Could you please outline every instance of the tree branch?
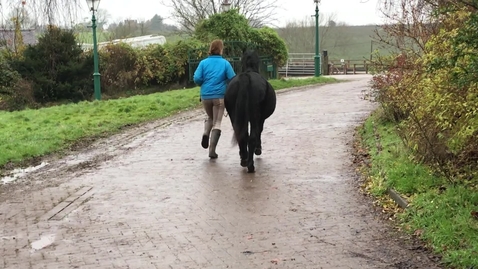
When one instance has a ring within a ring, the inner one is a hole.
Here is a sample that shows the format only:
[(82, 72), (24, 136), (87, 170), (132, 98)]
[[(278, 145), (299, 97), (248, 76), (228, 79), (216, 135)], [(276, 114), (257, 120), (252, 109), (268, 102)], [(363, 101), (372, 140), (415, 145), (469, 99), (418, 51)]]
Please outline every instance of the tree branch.
[[(201, 20), (205, 19), (214, 14), (220, 13), (223, 0), (161, 0), (161, 3), (173, 10), (172, 18), (178, 22), (186, 32), (192, 33), (197, 25)], [(252, 27), (260, 27), (269, 24), (273, 24), (275, 21), (275, 12), (278, 7), (273, 0), (232, 0), (232, 8), (238, 8), (240, 13), (246, 17)]]

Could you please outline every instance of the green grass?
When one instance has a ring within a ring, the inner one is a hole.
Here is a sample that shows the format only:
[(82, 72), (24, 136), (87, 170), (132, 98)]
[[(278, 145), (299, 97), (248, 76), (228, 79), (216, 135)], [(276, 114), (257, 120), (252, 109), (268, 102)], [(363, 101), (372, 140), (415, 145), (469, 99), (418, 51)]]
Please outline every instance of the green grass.
[[(76, 33), (78, 42), (80, 43), (91, 44), (93, 43), (93, 36), (91, 32), (78, 32), (80, 33)], [(100, 42), (105, 42), (110, 41), (114, 38), (112, 38), (110, 33), (106, 32), (98, 31), (97, 34), (97, 41)]]
[[(412, 233), (419, 231), (420, 237), (431, 246), (433, 250), (443, 256), (443, 262), (454, 268), (478, 268), (478, 219), (473, 217), (471, 213), (478, 210), (478, 191), (459, 184), (451, 184), (443, 178), (437, 176), (426, 166), (413, 162), (410, 153), (397, 135), (394, 124), (385, 121), (378, 110), (364, 124), (360, 132), (362, 140), (362, 145), (366, 147), (370, 153), (372, 165), (368, 172), (370, 189), (371, 193), (378, 197), (384, 196), (386, 188), (392, 188), (407, 197), (410, 203), (409, 208), (398, 216), (404, 229)], [(378, 145), (382, 147), (380, 151)]]
[[(125, 126), (162, 118), (185, 109), (198, 107), (199, 103), (199, 87), (189, 89), (164, 92), (146, 95), (139, 95), (127, 98), (110, 100), (98, 102), (81, 102), (77, 104), (69, 104), (33, 110), (26, 110), (14, 112), (0, 112), (0, 142), (0, 167), (4, 167), (8, 163), (18, 163), (64, 149), (82, 139), (98, 137), (102, 135), (114, 133)], [(276, 90), (297, 86), (335, 82), (336, 80), (332, 78), (319, 77), (306, 79), (285, 81), (281, 80), (270, 80), (271, 83)]]

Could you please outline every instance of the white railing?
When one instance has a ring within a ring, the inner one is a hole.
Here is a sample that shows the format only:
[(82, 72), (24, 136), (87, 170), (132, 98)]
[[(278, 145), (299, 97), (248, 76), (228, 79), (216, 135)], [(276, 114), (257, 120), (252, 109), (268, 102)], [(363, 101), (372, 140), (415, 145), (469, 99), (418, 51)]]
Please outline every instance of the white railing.
[[(285, 74), (286, 77), (290, 75), (313, 75), (315, 71), (315, 63), (314, 61), (315, 53), (289, 53), (287, 63), (278, 69), (281, 74)], [(332, 59), (328, 59), (328, 66), (327, 70), (329, 70), (330, 74), (347, 74), (368, 73), (369, 71), (370, 62), (366, 60)], [(321, 61), (321, 65), (323, 64)]]
[[(289, 53), (288, 55), (288, 59), (284, 67), (280, 68), (285, 70), (285, 76), (287, 77), (291, 68), (291, 66), (301, 66), (303, 67), (311, 65), (313, 68), (315, 54), (313, 53)], [(305, 70), (302, 71), (305, 72)]]

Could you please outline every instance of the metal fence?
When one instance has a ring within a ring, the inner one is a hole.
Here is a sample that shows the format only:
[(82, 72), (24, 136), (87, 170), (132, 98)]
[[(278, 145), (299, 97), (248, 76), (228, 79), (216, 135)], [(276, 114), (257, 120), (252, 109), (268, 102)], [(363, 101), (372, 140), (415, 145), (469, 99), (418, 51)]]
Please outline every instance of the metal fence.
[[(347, 74), (369, 73), (370, 66), (370, 62), (366, 60), (333, 59), (323, 58), (321, 56), (320, 60), (321, 66), (320, 66), (322, 75)], [(311, 76), (315, 74), (315, 63), (314, 61), (315, 53), (289, 53), (287, 61), (285, 65), (279, 68), (278, 73), (283, 76)], [(323, 65), (327, 64), (327, 66)]]

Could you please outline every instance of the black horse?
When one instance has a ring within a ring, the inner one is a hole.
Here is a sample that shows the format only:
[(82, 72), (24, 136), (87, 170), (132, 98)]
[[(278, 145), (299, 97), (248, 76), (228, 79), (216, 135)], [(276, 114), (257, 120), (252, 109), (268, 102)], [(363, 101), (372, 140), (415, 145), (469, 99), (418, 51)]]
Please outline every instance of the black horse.
[[(262, 151), (261, 138), (265, 120), (273, 114), (276, 106), (276, 94), (272, 86), (259, 72), (260, 58), (256, 51), (250, 50), (246, 50), (242, 56), (242, 73), (237, 75), (229, 82), (224, 99), (226, 111), (229, 115), (234, 131), (235, 142), (239, 143), (239, 153), (241, 160), (241, 167), (248, 167), (248, 172), (252, 173), (255, 169), (254, 165), (253, 154), (261, 155)], [(250, 123), (250, 133), (247, 131)]]

